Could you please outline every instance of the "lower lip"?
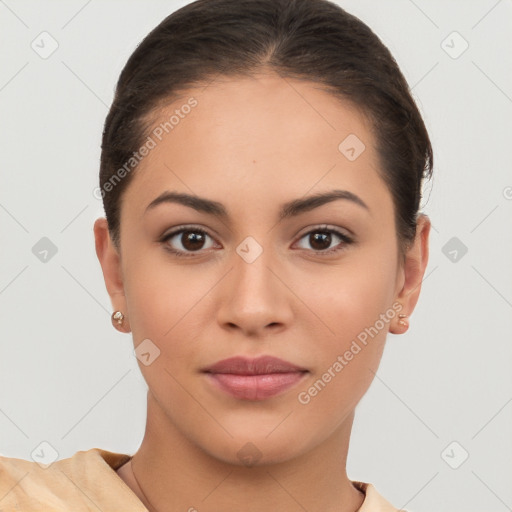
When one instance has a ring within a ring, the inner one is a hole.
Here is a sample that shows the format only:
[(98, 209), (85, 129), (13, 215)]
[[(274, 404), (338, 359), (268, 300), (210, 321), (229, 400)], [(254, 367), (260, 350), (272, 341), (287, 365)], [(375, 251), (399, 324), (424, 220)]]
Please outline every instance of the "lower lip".
[(256, 375), (247, 375), (212, 373), (208, 374), (209, 379), (219, 388), (225, 392), (239, 399), (257, 401), (266, 399), (278, 395), (296, 384), (304, 378), (305, 372), (292, 372), (288, 373), (279, 373)]

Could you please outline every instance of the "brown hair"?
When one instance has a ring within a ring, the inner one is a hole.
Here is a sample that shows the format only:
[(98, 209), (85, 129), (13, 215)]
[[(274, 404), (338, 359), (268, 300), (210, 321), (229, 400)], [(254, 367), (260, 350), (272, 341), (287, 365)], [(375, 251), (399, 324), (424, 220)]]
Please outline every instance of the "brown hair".
[(426, 128), (405, 79), (390, 52), (366, 24), (328, 0), (197, 0), (172, 13), (147, 35), (130, 57), (120, 75), (113, 103), (106, 119), (103, 133), (100, 172), (100, 189), (111, 236), (116, 246), (120, 245), (120, 207), (123, 192), (134, 172), (115, 175), (143, 143), (151, 126), (151, 114), (159, 107), (169, 102), (188, 87), (204, 83), (219, 75), (232, 77), (253, 75), (264, 69), (273, 71), (281, 76), (311, 81), (325, 86), (328, 91), (355, 104), (371, 120), (376, 139), (382, 175), (393, 197), (397, 235), (400, 247), (403, 251), (415, 237), (423, 179), (431, 177), (433, 161), (432, 148)]

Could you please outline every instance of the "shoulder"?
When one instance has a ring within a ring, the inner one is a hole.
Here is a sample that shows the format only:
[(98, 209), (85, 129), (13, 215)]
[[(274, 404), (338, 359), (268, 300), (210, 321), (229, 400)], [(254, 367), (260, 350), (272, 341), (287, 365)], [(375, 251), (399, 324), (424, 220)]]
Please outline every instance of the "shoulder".
[(47, 511), (68, 511), (73, 504), (73, 510), (77, 512), (96, 510), (103, 505), (122, 501), (132, 505), (141, 504), (117, 474), (115, 470), (130, 459), (130, 455), (111, 452), (97, 448), (76, 452), (72, 457), (56, 461), (48, 465), (22, 459), (0, 456), (0, 510)]
[(376, 488), (370, 483), (356, 481), (352, 481), (352, 484), (359, 490), (365, 494), (365, 498), (362, 507), (356, 512), (407, 512), (406, 510), (398, 509), (389, 503), (384, 497), (380, 495)]

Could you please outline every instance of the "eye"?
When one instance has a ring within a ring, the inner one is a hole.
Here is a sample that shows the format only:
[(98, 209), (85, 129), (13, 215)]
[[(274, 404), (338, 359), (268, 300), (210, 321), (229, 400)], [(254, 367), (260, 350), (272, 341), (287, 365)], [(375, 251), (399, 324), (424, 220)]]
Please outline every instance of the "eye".
[(214, 246), (213, 240), (206, 231), (196, 227), (189, 227), (185, 228), (179, 228), (163, 236), (160, 242), (164, 243), (164, 248), (177, 256), (194, 256), (194, 254), (204, 249), (208, 249)]
[[(314, 250), (312, 251), (321, 255), (334, 253), (345, 249), (347, 245), (353, 243), (353, 240), (347, 235), (337, 230), (327, 226), (323, 226), (314, 229), (302, 236), (299, 242), (305, 240), (306, 245), (308, 245)], [(304, 245), (300, 248), (310, 249)], [(333, 242), (336, 245), (332, 246)]]

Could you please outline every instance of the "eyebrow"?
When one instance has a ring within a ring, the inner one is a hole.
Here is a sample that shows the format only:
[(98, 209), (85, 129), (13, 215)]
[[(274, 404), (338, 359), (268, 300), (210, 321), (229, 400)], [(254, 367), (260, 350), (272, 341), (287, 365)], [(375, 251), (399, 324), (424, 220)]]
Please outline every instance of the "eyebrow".
[[(347, 200), (365, 209), (369, 212), (370, 208), (360, 197), (349, 191), (345, 190), (334, 190), (326, 192), (318, 193), (304, 198), (293, 200), (282, 205), (281, 209), (278, 216), (280, 221), (284, 219), (294, 217), (336, 200)], [(169, 191), (165, 191), (153, 200), (146, 208), (145, 213), (161, 204), (168, 203), (174, 203), (183, 205), (194, 209), (197, 211), (212, 215), (219, 218), (228, 219), (228, 213), (222, 203), (197, 196), (184, 193), (180, 193)]]

